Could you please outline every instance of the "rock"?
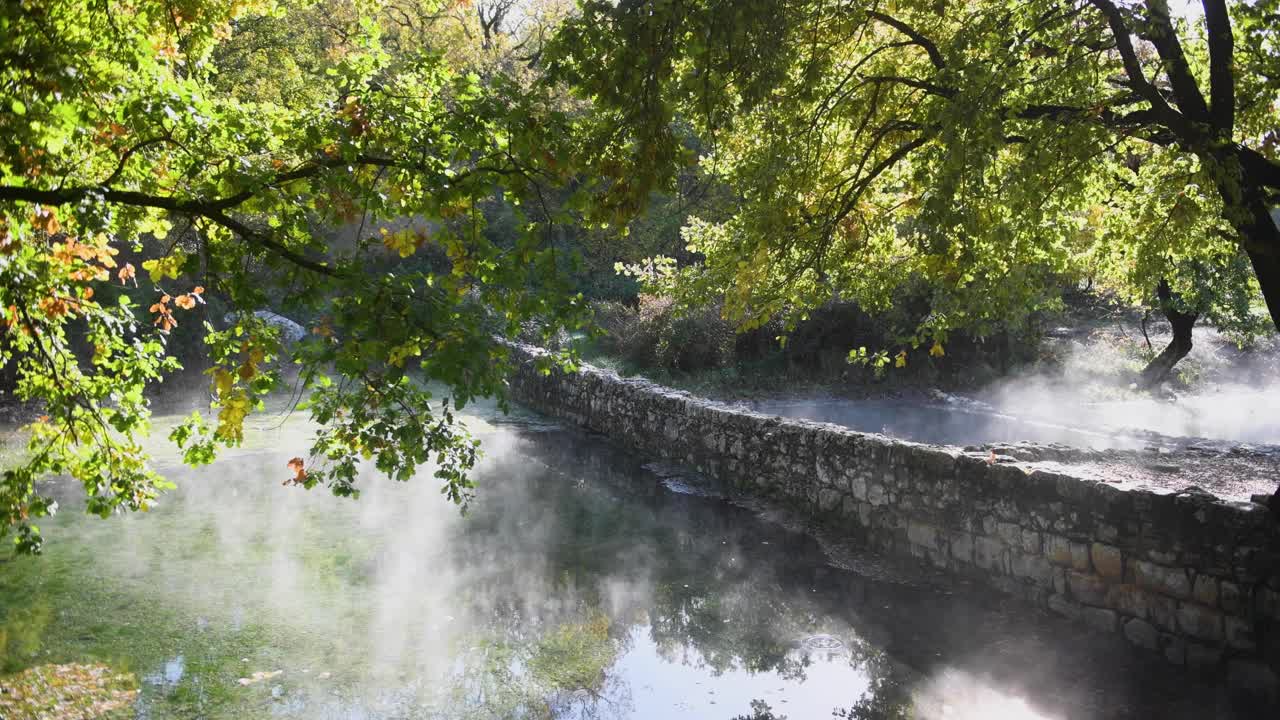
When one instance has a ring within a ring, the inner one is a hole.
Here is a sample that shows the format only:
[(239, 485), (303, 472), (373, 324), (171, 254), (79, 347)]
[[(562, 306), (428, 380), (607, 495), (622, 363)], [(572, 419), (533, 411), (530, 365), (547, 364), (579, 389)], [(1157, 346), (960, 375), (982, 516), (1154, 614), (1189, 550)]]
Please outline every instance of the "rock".
[(1177, 625), (1182, 632), (1192, 637), (1212, 642), (1221, 642), (1223, 638), (1223, 617), (1221, 612), (1193, 603), (1184, 602), (1178, 605), (1177, 614)]
[(1227, 616), (1224, 621), (1224, 627), (1227, 644), (1233, 648), (1243, 650), (1252, 650), (1257, 646), (1252, 626), (1246, 621), (1240, 618)]
[(1169, 568), (1139, 560), (1131, 563), (1134, 580), (1141, 587), (1159, 592), (1180, 599), (1186, 599), (1190, 597), (1191, 584), (1187, 577), (1186, 571), (1180, 568)]
[(1108, 588), (1106, 581), (1097, 576), (1070, 570), (1067, 575), (1067, 582), (1072, 598), (1078, 602), (1090, 605), (1105, 605)]
[[(307, 331), (298, 323), (282, 315), (266, 310), (254, 311), (254, 316), (279, 330), (281, 342), (287, 345), (298, 342), (307, 336)], [(236, 322), (237, 318), (234, 314), (227, 314), (224, 318), (224, 322), (231, 324)]]
[(1049, 597), (1047, 603), (1050, 610), (1071, 620), (1075, 620), (1079, 619), (1082, 609), (1064, 596), (1059, 594), (1054, 594)]
[(1134, 618), (1125, 623), (1123, 630), (1126, 637), (1131, 643), (1150, 650), (1159, 650), (1159, 634), (1154, 626), (1142, 619)]
[(1123, 556), (1119, 549), (1110, 545), (1096, 542), (1091, 545), (1091, 556), (1094, 567), (1099, 575), (1106, 579), (1118, 582), (1123, 576)]
[(1221, 662), (1223, 655), (1221, 648), (1207, 646), (1196, 643), (1186, 643), (1186, 663), (1188, 667), (1197, 669), (1212, 668)]
[(1081, 619), (1088, 625), (1097, 631), (1109, 633), (1115, 632), (1118, 616), (1114, 611), (1102, 608), (1086, 607), (1081, 611)]
[(1192, 596), (1197, 602), (1207, 606), (1214, 607), (1218, 606), (1218, 583), (1217, 579), (1207, 575), (1201, 574), (1196, 576), (1193, 585)]

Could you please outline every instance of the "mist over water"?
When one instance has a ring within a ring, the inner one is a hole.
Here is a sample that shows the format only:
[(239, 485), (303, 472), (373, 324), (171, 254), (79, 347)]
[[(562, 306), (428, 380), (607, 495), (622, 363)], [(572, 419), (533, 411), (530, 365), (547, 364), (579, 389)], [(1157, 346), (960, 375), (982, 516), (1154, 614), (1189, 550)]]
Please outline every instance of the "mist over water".
[[(1239, 350), (1230, 339), (1210, 328), (1196, 328), (1193, 352), (1174, 370), (1187, 376), (1181, 388), (1147, 393), (1133, 388), (1134, 376), (1143, 363), (1134, 356), (1132, 339), (1121, 341), (1112, 334), (1060, 340), (1049, 349), (1054, 361), (971, 391), (888, 399), (850, 400), (836, 398), (778, 399), (749, 403), (747, 407), (766, 413), (815, 420), (921, 442), (956, 445), (1023, 442), (1054, 443), (1093, 449), (1141, 449), (1156, 444), (1177, 447), (1203, 439), (1233, 444), (1280, 446), (1280, 343), (1274, 337), (1266, 338), (1250, 352)], [(1150, 340), (1158, 351), (1169, 338), (1153, 333)]]
[(48, 531), (46, 565), (67, 577), (42, 577), (40, 564), (24, 566), (59, 622), (46, 631), (53, 661), (90, 655), (132, 669), (143, 681), (138, 717), (425, 718), (729, 718), (751, 714), (750, 701), (760, 700), (791, 719), (830, 717), (835, 708), (857, 708), (859, 718), (893, 717), (911, 706), (921, 718), (1034, 718), (1127, 716), (1136, 709), (1168, 717), (1215, 703), (1213, 696), (1133, 653), (1121, 639), (1088, 637), (1057, 621), (1017, 613), (952, 589), (885, 577), (866, 577), (831, 567), (818, 544), (714, 497), (670, 491), (701, 486), (695, 478), (661, 480), (640, 458), (578, 434), (533, 421), (497, 426), (473, 418), (484, 445), (478, 500), (465, 517), (442, 497), (429, 476), (405, 484), (367, 475), (357, 502), (283, 486), (285, 460), (305, 445), (305, 427), (292, 422), (201, 471), (173, 470), (180, 487), (152, 513), (102, 521), (82, 516), (69, 501)]

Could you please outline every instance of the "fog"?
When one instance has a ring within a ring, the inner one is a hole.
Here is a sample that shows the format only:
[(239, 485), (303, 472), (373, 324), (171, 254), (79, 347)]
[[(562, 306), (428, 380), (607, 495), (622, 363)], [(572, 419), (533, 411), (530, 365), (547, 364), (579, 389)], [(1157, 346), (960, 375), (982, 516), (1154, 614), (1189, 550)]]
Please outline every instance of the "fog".
[(1145, 672), (1123, 639), (1086, 637), (1064, 623), (988, 606), (982, 598), (887, 573), (869, 577), (835, 568), (818, 542), (717, 498), (700, 478), (646, 471), (646, 459), (534, 418), (488, 416), (467, 420), (484, 444), (477, 500), (467, 516), (443, 498), (428, 472), (406, 484), (367, 474), (358, 501), (284, 485), (286, 460), (307, 446), (309, 429), (301, 419), (259, 418), (247, 444), (202, 471), (169, 468), (179, 487), (151, 512), (103, 521), (78, 514), (70, 493), (48, 535), (44, 564), (65, 574), (39, 596), (59, 617), (46, 641), (116, 660), (143, 678), (139, 717), (428, 718), (734, 718), (751, 714), (751, 700), (764, 702), (778, 718), (829, 718), (834, 709), (856, 709), (858, 718), (891, 717), (914, 706), (916, 717), (1107, 718), (1112, 708), (1136, 706), (1176, 718), (1177, 708), (1203, 707), (1203, 688)]
[[(1208, 439), (1218, 445), (1280, 445), (1280, 342), (1269, 336), (1248, 352), (1240, 350), (1229, 339), (1211, 328), (1197, 328), (1193, 352), (1174, 369), (1179, 381), (1153, 393), (1139, 391), (1132, 382), (1142, 363), (1134, 345), (1140, 339), (1112, 331), (1061, 339), (1046, 347), (1047, 360), (982, 388), (948, 393), (936, 390), (926, 394), (887, 399), (851, 400), (836, 398), (773, 399), (747, 404), (750, 408), (768, 413), (842, 424), (856, 429), (924, 442), (958, 445), (1020, 442), (1059, 443), (1076, 447), (1138, 449), (1155, 445), (1176, 448)], [(1154, 332), (1150, 340), (1158, 351), (1168, 338)]]
[[(1132, 350), (1140, 338), (1101, 332), (1087, 338), (1061, 340), (1049, 350), (1055, 357), (1048, 367), (1025, 372), (976, 393), (976, 397), (1005, 412), (1016, 413), (1027, 418), (1106, 432), (1144, 431), (1176, 438), (1201, 438), (1251, 444), (1280, 445), (1280, 344), (1274, 336), (1264, 338), (1249, 350), (1240, 350), (1231, 339), (1211, 328), (1196, 327), (1192, 352), (1175, 367), (1176, 381), (1150, 394), (1132, 387), (1132, 375), (1143, 366)], [(1169, 336), (1153, 332), (1151, 339), (1154, 351), (1161, 351)]]

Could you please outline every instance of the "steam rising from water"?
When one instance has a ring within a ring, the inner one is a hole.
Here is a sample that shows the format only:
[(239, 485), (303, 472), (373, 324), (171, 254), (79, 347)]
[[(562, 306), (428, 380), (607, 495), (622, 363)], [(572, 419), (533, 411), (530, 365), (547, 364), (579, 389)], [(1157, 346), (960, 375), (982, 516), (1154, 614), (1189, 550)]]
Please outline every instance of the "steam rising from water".
[[(925, 442), (958, 445), (1019, 442), (1058, 443), (1079, 447), (1137, 449), (1156, 444), (1178, 446), (1198, 438), (1256, 445), (1280, 445), (1280, 340), (1265, 338), (1253, 352), (1242, 352), (1214, 329), (1199, 328), (1192, 353), (1175, 369), (1189, 380), (1189, 386), (1175, 392), (1141, 393), (1131, 386), (1143, 363), (1132, 340), (1101, 332), (1085, 340), (1065, 339), (1052, 348), (1053, 361), (982, 389), (969, 396), (936, 392), (926, 398), (854, 400), (833, 399), (775, 400), (753, 403), (749, 407), (768, 413), (837, 423), (860, 430)], [(1153, 334), (1152, 343), (1158, 350), (1169, 338)]]
[[(1275, 336), (1262, 339), (1251, 351), (1242, 351), (1215, 329), (1202, 327), (1195, 329), (1193, 351), (1174, 368), (1183, 386), (1171, 392), (1141, 393), (1130, 388), (1134, 374), (1144, 363), (1134, 352), (1139, 339), (1100, 332), (1084, 340), (1074, 339), (1061, 342), (1053, 351), (1058, 357), (1052, 367), (1020, 375), (986, 389), (979, 397), (1002, 411), (1077, 428), (1147, 431), (1173, 437), (1203, 438), (1253, 444), (1280, 444), (1280, 343)], [(1160, 350), (1169, 339), (1166, 335), (1152, 334), (1153, 349)]]
[[(70, 643), (121, 632), (108, 653), (134, 659), (144, 683), (140, 717), (265, 715), (333, 719), (466, 717), (729, 718), (748, 713), (748, 700), (764, 700), (778, 717), (817, 718), (860, 704), (883, 714), (856, 715), (867, 720), (914, 705), (922, 718), (1102, 716), (1098, 703), (1167, 697), (1128, 668), (1113, 669), (1128, 647), (1096, 649), (1094, 640), (988, 610), (938, 592), (833, 570), (810, 539), (768, 525), (715, 499), (670, 493), (634, 457), (571, 433), (512, 431), (473, 420), (485, 445), (478, 502), (465, 518), (439, 494), (431, 477), (399, 484), (371, 475), (361, 479), (361, 499), (348, 501), (283, 485), (285, 460), (306, 444), (307, 428), (293, 421), (265, 436), (271, 447), (232, 453), (204, 472), (173, 471), (180, 488), (154, 512), (105, 522), (80, 516), (69, 502), (49, 532), (48, 560), (70, 569), (75, 595), (50, 598)], [(117, 630), (127, 623), (146, 625), (145, 641)], [(1193, 709), (1180, 685), (1169, 702)], [(1055, 687), (1066, 677), (1083, 691)]]

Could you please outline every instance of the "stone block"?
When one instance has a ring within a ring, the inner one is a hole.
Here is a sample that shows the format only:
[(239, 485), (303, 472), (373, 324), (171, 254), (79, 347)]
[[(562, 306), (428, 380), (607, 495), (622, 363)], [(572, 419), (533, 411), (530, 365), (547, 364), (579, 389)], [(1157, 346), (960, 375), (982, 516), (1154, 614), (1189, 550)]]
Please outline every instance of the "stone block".
[(1041, 534), (1035, 530), (1027, 529), (1023, 529), (1021, 533), (1021, 547), (1024, 553), (1040, 555), (1042, 550)]
[(981, 533), (990, 536), (998, 536), (998, 530), (1000, 523), (998, 519), (993, 515), (983, 515), (981, 519)]
[(1220, 643), (1223, 639), (1223, 616), (1220, 611), (1190, 602), (1183, 602), (1178, 604), (1177, 613), (1177, 623), (1179, 630), (1191, 637), (1211, 642)]
[(1022, 528), (1018, 525), (1014, 523), (1004, 522), (997, 523), (995, 535), (1005, 544), (1011, 547), (1020, 547), (1022, 538)]
[(1155, 627), (1144, 620), (1134, 617), (1124, 624), (1123, 631), (1126, 638), (1135, 645), (1151, 650), (1159, 650), (1159, 634)]
[(1099, 576), (1076, 571), (1068, 571), (1067, 576), (1067, 584), (1072, 598), (1078, 602), (1085, 604), (1099, 606), (1105, 605), (1108, 588), (1107, 583)]
[(1148, 610), (1148, 618), (1154, 625), (1167, 631), (1174, 631), (1177, 627), (1177, 601), (1169, 597), (1152, 593), (1145, 593)]
[(998, 539), (982, 536), (974, 538), (974, 564), (984, 569), (996, 572), (1005, 572), (1005, 547)]
[(1252, 650), (1257, 646), (1252, 625), (1247, 621), (1238, 617), (1228, 616), (1224, 618), (1224, 632), (1227, 644), (1233, 648), (1241, 650)]
[(821, 512), (839, 514), (842, 510), (842, 504), (845, 496), (839, 491), (831, 488), (821, 488), (818, 494), (818, 507)]
[(1221, 608), (1228, 613), (1237, 615), (1241, 615), (1245, 614), (1248, 604), (1247, 599), (1242, 593), (1238, 585), (1231, 581), (1223, 580), (1219, 586), (1219, 599)]
[(1212, 668), (1221, 663), (1223, 656), (1223, 651), (1219, 648), (1188, 641), (1186, 645), (1186, 663), (1189, 668), (1200, 669)]
[(1057, 535), (1047, 534), (1044, 539), (1045, 555), (1050, 562), (1056, 565), (1069, 568), (1072, 564), (1071, 543), (1064, 537)]
[(1192, 590), (1192, 599), (1201, 604), (1212, 607), (1218, 606), (1219, 594), (1218, 580), (1210, 575), (1202, 574), (1197, 574), (1194, 580)]
[(1052, 594), (1047, 601), (1047, 605), (1050, 610), (1062, 616), (1074, 621), (1079, 619), (1082, 608), (1063, 595), (1059, 594)]
[(1010, 555), (1010, 573), (1016, 577), (1030, 581), (1039, 586), (1047, 588), (1052, 587), (1054, 570), (1047, 560), (1039, 555), (1035, 555), (1013, 552)]
[(884, 487), (879, 484), (870, 484), (867, 489), (867, 501), (873, 506), (882, 506), (888, 504), (889, 500), (888, 495)]
[(1087, 625), (1095, 630), (1108, 633), (1115, 632), (1118, 620), (1118, 615), (1112, 610), (1094, 607), (1084, 607), (1081, 612), (1081, 620)]
[(1115, 582), (1121, 581), (1123, 574), (1123, 556), (1119, 548), (1099, 542), (1091, 544), (1090, 553), (1094, 569), (1102, 577)]
[(1180, 568), (1170, 568), (1139, 560), (1130, 563), (1134, 582), (1140, 587), (1184, 600), (1190, 597), (1191, 584), (1187, 576), (1186, 571)]
[(1116, 526), (1106, 523), (1098, 523), (1095, 529), (1096, 536), (1107, 542), (1115, 542), (1119, 536), (1119, 530)]
[(851, 473), (849, 479), (849, 490), (851, 495), (855, 498), (861, 501), (867, 500), (868, 495), (866, 478), (860, 473)]
[(1112, 608), (1125, 615), (1143, 619), (1147, 619), (1150, 614), (1150, 606), (1148, 593), (1131, 584), (1109, 585), (1106, 594), (1105, 605)]
[(1054, 592), (1064, 595), (1067, 593), (1067, 582), (1066, 575), (1069, 571), (1058, 568), (1054, 569), (1052, 580)]
[(958, 561), (969, 563), (973, 563), (974, 543), (973, 536), (968, 533), (952, 533), (950, 540), (950, 549), (951, 557)]
[(1071, 542), (1070, 549), (1073, 569), (1082, 572), (1088, 572), (1090, 569), (1089, 546), (1083, 543)]
[(938, 530), (934, 526), (914, 520), (907, 523), (907, 535), (910, 542), (916, 545), (923, 546), (932, 550), (938, 548)]

